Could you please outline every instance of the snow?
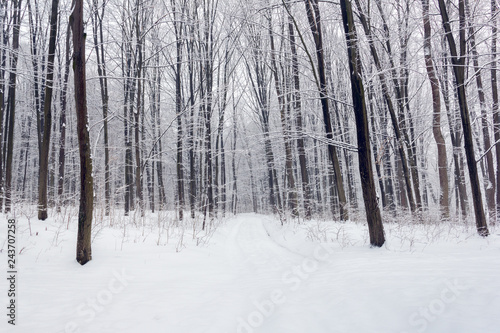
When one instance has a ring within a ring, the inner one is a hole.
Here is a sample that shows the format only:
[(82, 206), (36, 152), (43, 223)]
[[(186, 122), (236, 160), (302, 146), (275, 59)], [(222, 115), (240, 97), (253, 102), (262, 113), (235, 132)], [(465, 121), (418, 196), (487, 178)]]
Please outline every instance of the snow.
[[(93, 260), (82, 267), (75, 260), (76, 214), (53, 215), (46, 222), (40, 222), (28, 214), (18, 217), (17, 247), (18, 251), (18, 315), (15, 330), (3, 318), (0, 328), (1, 332), (225, 332), (495, 332), (500, 331), (500, 235), (491, 229), (492, 235), (484, 239), (476, 235), (473, 227), (446, 223), (437, 226), (411, 223), (385, 224), (387, 243), (381, 249), (369, 247), (365, 223), (320, 221), (293, 223), (281, 227), (277, 219), (264, 215), (244, 214), (229, 218), (208, 233), (199, 230), (199, 220), (177, 225), (172, 215), (148, 214), (144, 220), (137, 216), (114, 218), (112, 227), (98, 215), (93, 234)], [(5, 228), (1, 228), (0, 239), (2, 244), (1, 267), (6, 271)], [(0, 285), (3, 303), (6, 304), (6, 279)]]

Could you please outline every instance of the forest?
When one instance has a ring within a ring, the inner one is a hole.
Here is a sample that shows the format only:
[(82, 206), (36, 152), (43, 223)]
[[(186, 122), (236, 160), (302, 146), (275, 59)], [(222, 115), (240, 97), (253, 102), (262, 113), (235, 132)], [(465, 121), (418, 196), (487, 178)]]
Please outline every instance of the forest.
[[(498, 0), (88, 0), (2, 0), (0, 8), (0, 207), (6, 220), (17, 220), (17, 258), (30, 249), (46, 249), (41, 236), (50, 240), (50, 259), (58, 256), (53, 248), (76, 242), (76, 261), (82, 265), (150, 238), (176, 253), (186, 248), (207, 246), (225, 236), (249, 256), (253, 234), (256, 250), (266, 233), (274, 243), (268, 245), (266, 257), (281, 256), (280, 243), (286, 236), (295, 241), (299, 234), (316, 245), (336, 241), (341, 249), (365, 245), (373, 252), (381, 247), (392, 250), (396, 241), (411, 253), (422, 244), (473, 239), (470, 261), (483, 243), (491, 253), (500, 247), (496, 226), (500, 216), (500, 116), (497, 77), (499, 10)], [(254, 332), (267, 320), (266, 305), (257, 318), (250, 315), (238, 321), (237, 332)], [(424, 316), (421, 321), (409, 319), (421, 333), (435, 322)], [(487, 332), (500, 323), (491, 317), (482, 328)], [(84, 332), (105, 332), (102, 327), (89, 325)], [(300, 274), (288, 278), (296, 283), (305, 280)], [(278, 323), (269, 332), (285, 331)], [(278, 301), (273, 302), (272, 312), (279, 310)], [(498, 269), (485, 277), (499, 277)], [(465, 325), (464, 332), (479, 328)], [(317, 332), (330, 331), (319, 325)]]

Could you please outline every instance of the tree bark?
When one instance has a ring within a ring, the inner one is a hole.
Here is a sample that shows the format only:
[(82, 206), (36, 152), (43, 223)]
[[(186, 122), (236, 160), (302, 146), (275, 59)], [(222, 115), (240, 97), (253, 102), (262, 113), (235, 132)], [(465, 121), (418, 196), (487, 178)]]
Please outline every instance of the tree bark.
[(422, 0), (423, 21), (424, 29), (424, 55), (427, 74), (431, 85), (431, 89), (433, 104), (433, 135), (437, 145), (438, 159), (438, 169), (440, 189), (439, 203), (440, 205), (441, 217), (445, 219), (449, 218), (449, 192), (448, 181), (447, 158), (445, 141), (441, 131), (440, 123), (441, 115), (439, 83), (435, 72), (431, 50), (431, 27), (429, 17), (429, 0)]
[(89, 133), (88, 128), (88, 120), (86, 94), (85, 52), (85, 38), (83, 24), (83, 0), (75, 0), (75, 5), (69, 21), (72, 22), (73, 42), (74, 51), (73, 58), (75, 97), (75, 102), (77, 117), (77, 130), (79, 147), (80, 165), (80, 200), (78, 220), (78, 229), (76, 259), (82, 266), (92, 259), (91, 242), (91, 233), (93, 209), (93, 185), (92, 164)]
[[(328, 93), (325, 70), (325, 65), (323, 43), (322, 39), (321, 22), (318, 0), (305, 0), (306, 11), (309, 23), (314, 40), (316, 49), (318, 74), (319, 80), (320, 98), (322, 109), (326, 134), (328, 140), (333, 140), (333, 133), (328, 98)], [(347, 201), (345, 193), (342, 175), (335, 146), (328, 144), (328, 153), (333, 166), (338, 196), (339, 196), (340, 220), (348, 220), (349, 216), (347, 206)]]
[(310, 186), (305, 147), (303, 129), (303, 122), (300, 89), (299, 63), (298, 60), (297, 49), (295, 40), (294, 25), (291, 16), (288, 16), (288, 36), (290, 45), (292, 66), (293, 86), (292, 96), (293, 102), (293, 107), (295, 114), (297, 137), (297, 147), (300, 169), (302, 192), (303, 190), (305, 219), (310, 219), (312, 215), (312, 192)]
[(12, 201), (12, 172), (13, 156), (14, 134), (15, 121), (16, 101), (16, 88), (17, 68), (21, 15), (21, 0), (13, 0), (13, 7), (14, 11), (13, 16), (13, 34), (11, 62), (9, 79), (8, 98), (9, 109), (8, 110), (7, 143), (5, 177), (5, 213), (9, 213), (11, 211)]
[(43, 220), (47, 219), (47, 182), (49, 155), (50, 141), (52, 122), (52, 99), (54, 68), (54, 62), (56, 45), (58, 12), (58, 0), (52, 0), (50, 23), (50, 30), (49, 45), (47, 63), (47, 70), (44, 105), (44, 126), (40, 160), (39, 167), (38, 200), (38, 219)]
[[(417, 208), (415, 204), (411, 182), (410, 170), (408, 170), (408, 162), (407, 155), (403, 148), (404, 144), (403, 137), (409, 145), (410, 141), (405, 132), (402, 133), (392, 100), (391, 96), (389, 94), (389, 89), (385, 75), (376, 49), (374, 43), (366, 17), (361, 10), (361, 6), (358, 0), (356, 0), (356, 4), (359, 10), (360, 18), (365, 34), (367, 37), (371, 53), (376, 67), (378, 71), (378, 75), (382, 88), (383, 96), (389, 112), (396, 137), (397, 143), (396, 141), (400, 157), (400, 164), (404, 178), (404, 182), (406, 186), (406, 196), (412, 212), (416, 211)], [(411, 155), (411, 149), (409, 146), (407, 150), (408, 156)], [(401, 97), (401, 92), (399, 92), (399, 85), (396, 85), (398, 88), (397, 96)], [(402, 97), (397, 99), (402, 103)], [(409, 161), (413, 158), (410, 156)], [(402, 113), (402, 109), (400, 109), (400, 113)]]
[(460, 56), (458, 54), (454, 38), (452, 34), (448, 14), (444, 0), (438, 0), (443, 26), (449, 46), (455, 79), (463, 130), (464, 136), (464, 145), (466, 156), (472, 193), (472, 197), (475, 213), (478, 234), (485, 237), (489, 235), (482, 200), (482, 196), (480, 188), (474, 151), (473, 139), (465, 90), (465, 83), (464, 68), (466, 55), (465, 22), (465, 9), (464, 0), (459, 0), (459, 18), (460, 22), (459, 37)]
[(182, 52), (183, 41), (182, 43), (183, 23), (182, 18), (177, 17), (182, 10), (177, 7), (176, 3), (172, 0), (172, 8), (173, 22), (176, 41), (176, 63), (173, 67), (175, 72), (175, 105), (177, 125), (176, 156), (177, 193), (177, 197), (178, 217), (181, 222), (183, 218), (185, 202), (184, 197), (184, 181), (183, 158), (183, 136), (182, 113), (182, 84), (181, 80), (182, 60), (183, 57)]
[(360, 59), (357, 54), (357, 39), (350, 0), (340, 0), (343, 22), (347, 45), (350, 72), (352, 96), (357, 130), (359, 169), (361, 180), (364, 201), (370, 237), (370, 245), (378, 247), (383, 245), (385, 241), (382, 219), (378, 205), (373, 176), (371, 156), (371, 150), (369, 138), (369, 127), (364, 96), (364, 90), (360, 73), (361, 67)]
[(104, 153), (105, 175), (104, 180), (105, 184), (105, 215), (109, 216), (110, 212), (111, 196), (111, 182), (109, 151), (108, 117), (108, 108), (109, 98), (107, 78), (107, 73), (104, 52), (103, 21), (106, 2), (103, 2), (102, 7), (102, 11), (100, 15), (98, 9), (98, 0), (93, 0), (94, 14), (92, 17), (93, 23), (93, 27), (94, 49), (95, 49), (101, 94), (104, 140)]
[(269, 19), (269, 32), (271, 51), (271, 66), (273, 74), (276, 92), (278, 98), (278, 102), (280, 110), (280, 117), (284, 139), (285, 153), (285, 170), (288, 183), (289, 193), (289, 199), (292, 217), (298, 217), (299, 213), (298, 212), (297, 194), (295, 184), (295, 180), (293, 172), (292, 159), (292, 150), (287, 121), (287, 117), (285, 113), (286, 103), (285, 104), (284, 92), (282, 88), (283, 83), (279, 76), (278, 67), (276, 63), (276, 53), (271, 19)]

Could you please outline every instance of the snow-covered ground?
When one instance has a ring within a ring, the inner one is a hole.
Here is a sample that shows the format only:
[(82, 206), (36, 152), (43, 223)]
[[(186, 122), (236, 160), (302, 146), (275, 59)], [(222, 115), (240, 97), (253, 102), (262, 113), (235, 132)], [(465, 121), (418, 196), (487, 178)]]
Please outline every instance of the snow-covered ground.
[[(206, 233), (199, 230), (200, 220), (179, 226), (169, 214), (149, 214), (144, 220), (137, 216), (116, 218), (99, 223), (94, 227), (93, 260), (82, 267), (75, 261), (76, 217), (66, 212), (40, 222), (28, 214), (18, 214), (17, 247), (18, 251), (17, 312), (16, 327), (7, 324), (5, 305), (0, 332), (96, 332), (161, 332), (176, 333), (209, 332), (219, 333), (232, 332), (313, 332), (455, 332), (500, 332), (500, 235), (493, 228), (491, 237), (483, 239), (477, 236), (473, 227), (446, 223), (439, 225), (419, 225), (408, 222), (385, 225), (387, 242), (381, 249), (369, 248), (367, 228), (363, 223), (342, 223), (323, 221), (292, 223), (281, 227), (279, 221), (270, 216), (246, 214), (228, 218)], [(6, 222), (0, 232), (2, 270), (7, 271), (6, 230)], [(7, 281), (2, 277), (0, 285), (2, 304), (7, 305)]]

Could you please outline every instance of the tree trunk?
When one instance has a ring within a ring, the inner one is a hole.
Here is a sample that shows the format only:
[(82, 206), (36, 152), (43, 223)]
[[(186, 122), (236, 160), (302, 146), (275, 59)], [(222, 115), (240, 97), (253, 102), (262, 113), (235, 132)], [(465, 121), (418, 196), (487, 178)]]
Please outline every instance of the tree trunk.
[(181, 71), (182, 67), (182, 48), (183, 20), (177, 16), (183, 11), (177, 7), (176, 3), (172, 0), (172, 8), (173, 22), (176, 41), (176, 63), (173, 67), (175, 72), (175, 105), (177, 125), (176, 156), (177, 193), (177, 197), (178, 217), (181, 222), (183, 219), (184, 208), (185, 202), (184, 197), (184, 181), (183, 158), (183, 136), (182, 113), (182, 83), (181, 81), (182, 75)]
[(441, 217), (445, 219), (449, 218), (449, 194), (448, 181), (447, 158), (445, 141), (441, 131), (440, 123), (441, 114), (439, 86), (439, 82), (435, 73), (431, 49), (431, 27), (429, 17), (429, 0), (422, 0), (424, 33), (424, 53), (426, 69), (431, 85), (431, 89), (433, 104), (433, 135), (437, 145), (438, 159), (438, 169), (440, 189), (439, 203), (440, 205)]
[(94, 46), (97, 62), (97, 68), (101, 93), (102, 113), (103, 121), (104, 143), (105, 185), (105, 215), (109, 216), (110, 212), (111, 194), (111, 190), (110, 183), (111, 181), (109, 153), (108, 117), (108, 105), (109, 99), (107, 77), (104, 52), (103, 23), (104, 14), (106, 2), (103, 2), (102, 7), (102, 11), (99, 17), (98, 4), (98, 0), (93, 0), (94, 14), (92, 17), (93, 23), (93, 32)]
[[(408, 144), (410, 141), (405, 132), (402, 133), (392, 100), (391, 96), (389, 94), (389, 87), (381, 63), (378, 53), (375, 47), (373, 37), (366, 17), (361, 10), (361, 6), (359, 0), (355, 0), (360, 14), (360, 18), (366, 37), (367, 35), (368, 42), (373, 59), (378, 72), (378, 76), (381, 84), (385, 102), (389, 112), (396, 137), (397, 142), (396, 143), (400, 157), (400, 164), (404, 178), (404, 182), (406, 186), (406, 193), (409, 205), (412, 212), (416, 211), (416, 207), (411, 184), (411, 170), (408, 170), (408, 162), (413, 159), (410, 155), (408, 161), (406, 153), (403, 148), (404, 144), (403, 137)], [(402, 95), (399, 88), (399, 84), (397, 84), (396, 94), (400, 103), (402, 103)], [(408, 155), (412, 154), (409, 146), (407, 150)], [(402, 109), (400, 106), (400, 114), (402, 113)]]
[(493, 154), (491, 150), (491, 139), (490, 141), (488, 114), (482, 80), (482, 73), (479, 64), (479, 55), (476, 46), (475, 30), (473, 24), (473, 20), (471, 16), (468, 1), (466, 0), (465, 3), (465, 10), (468, 18), (470, 47), (472, 54), (474, 72), (479, 100), (481, 115), (481, 124), (483, 135), (483, 141), (486, 164), (484, 162), (483, 179), (489, 216), (489, 220), (494, 222), (496, 219), (495, 194), (496, 191), (495, 172), (493, 164)]
[(385, 241), (383, 226), (380, 211), (378, 206), (372, 169), (371, 152), (369, 137), (369, 127), (364, 96), (364, 90), (360, 73), (361, 68), (361, 64), (357, 54), (357, 48), (356, 33), (350, 0), (341, 0), (340, 2), (348, 52), (352, 94), (355, 116), (357, 132), (359, 166), (363, 195), (370, 237), (370, 245), (378, 247), (383, 245)]
[(50, 20), (50, 30), (49, 45), (47, 63), (47, 70), (44, 105), (44, 126), (40, 160), (39, 167), (38, 200), (38, 219), (43, 220), (47, 219), (47, 187), (48, 167), (49, 157), (50, 139), (52, 123), (52, 99), (54, 68), (54, 63), (56, 43), (57, 33), (58, 7), (59, 0), (52, 0)]
[(303, 120), (301, 106), (300, 84), (299, 67), (293, 22), (291, 16), (288, 16), (288, 36), (292, 55), (291, 56), (293, 83), (293, 91), (292, 89), (293, 97), (293, 107), (295, 114), (297, 137), (297, 148), (299, 160), (301, 179), (301, 183), (304, 200), (305, 219), (310, 219), (312, 215), (312, 195), (309, 180), (309, 174), (307, 168), (307, 163), (305, 149), (303, 129)]
[(73, 58), (75, 97), (75, 102), (77, 117), (77, 129), (79, 146), (80, 164), (80, 202), (78, 220), (78, 229), (76, 259), (82, 266), (92, 259), (91, 242), (91, 234), (93, 207), (93, 187), (92, 164), (89, 133), (88, 128), (88, 120), (86, 94), (85, 52), (85, 38), (83, 24), (83, 0), (75, 0), (75, 5), (69, 21), (72, 22), (73, 42), (74, 51)]
[[(325, 70), (324, 51), (323, 46), (320, 14), (318, 0), (305, 0), (306, 11), (309, 23), (314, 40), (316, 49), (318, 74), (319, 80), (320, 98), (322, 109), (326, 134), (328, 140), (333, 140), (333, 133), (330, 113), (328, 99), (328, 93)], [(328, 148), (329, 156), (333, 166), (338, 196), (339, 196), (340, 216), (340, 220), (348, 220), (347, 200), (346, 198), (340, 165), (338, 159), (335, 146), (328, 144)]]
[(472, 193), (472, 198), (474, 206), (477, 230), (479, 235), (488, 237), (489, 233), (487, 226), (482, 200), (482, 196), (480, 188), (474, 151), (473, 139), (465, 90), (465, 84), (464, 69), (466, 53), (465, 22), (465, 9), (464, 0), (459, 0), (459, 8), (460, 28), (459, 32), (460, 38), (459, 42), (460, 52), (458, 56), (455, 40), (452, 34), (448, 14), (444, 0), (439, 0), (439, 4), (443, 27), (448, 41), (456, 84), (456, 86), (464, 135), (464, 145), (466, 156)]
[(20, 30), (21, 14), (21, 0), (13, 0), (13, 7), (14, 11), (12, 25), (13, 23), (13, 34), (11, 63), (9, 79), (8, 98), (9, 110), (8, 108), (7, 145), (6, 157), (5, 180), (5, 213), (9, 213), (11, 211), (12, 199), (12, 173), (13, 155), (14, 135), (16, 103), (16, 86), (17, 68)]
[(271, 51), (271, 67), (273, 72), (275, 87), (278, 98), (278, 102), (280, 110), (280, 116), (284, 140), (285, 152), (285, 170), (288, 183), (289, 193), (289, 199), (291, 211), (293, 217), (298, 217), (298, 211), (297, 194), (295, 186), (295, 180), (293, 172), (293, 166), (291, 141), (289, 137), (289, 133), (285, 108), (286, 108), (286, 104), (282, 87), (283, 83), (279, 76), (278, 67), (276, 63), (276, 53), (272, 28), (272, 23), (269, 18), (269, 32)]

